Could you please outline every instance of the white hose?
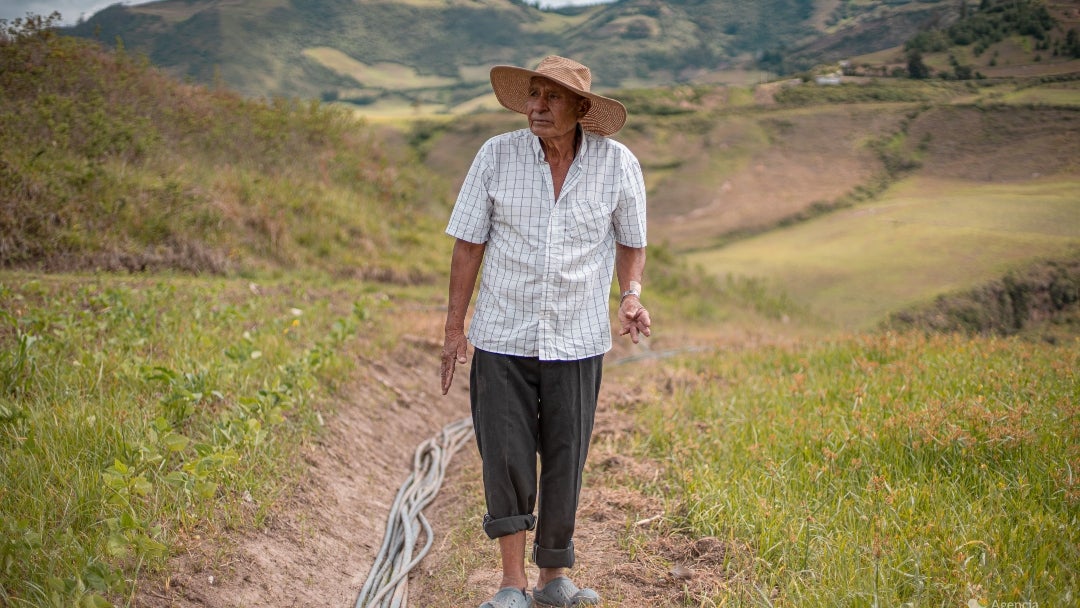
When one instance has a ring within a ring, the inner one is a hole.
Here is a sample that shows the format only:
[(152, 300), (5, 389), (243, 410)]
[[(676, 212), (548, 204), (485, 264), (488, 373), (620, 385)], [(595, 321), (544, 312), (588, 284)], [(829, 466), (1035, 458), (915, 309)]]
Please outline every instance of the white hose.
[[(383, 543), (356, 603), (356, 608), (406, 608), (408, 601), (408, 575), (432, 547), (433, 531), (422, 511), (437, 495), (452, 457), (473, 435), (471, 417), (444, 426), (440, 434), (425, 441), (418, 447), (414, 457), (413, 472), (401, 487), (389, 513)], [(426, 539), (422, 548), (413, 556), (421, 531)]]

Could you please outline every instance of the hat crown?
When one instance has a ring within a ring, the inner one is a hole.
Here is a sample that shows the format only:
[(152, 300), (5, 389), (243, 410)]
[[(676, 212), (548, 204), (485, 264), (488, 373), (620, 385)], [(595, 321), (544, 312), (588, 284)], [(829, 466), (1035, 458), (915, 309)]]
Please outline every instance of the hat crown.
[(512, 111), (522, 114), (528, 114), (527, 106), (530, 98), (531, 79), (539, 77), (548, 79), (573, 91), (591, 101), (589, 111), (578, 120), (584, 130), (604, 137), (612, 135), (624, 125), (627, 115), (625, 107), (619, 101), (591, 92), (592, 78), (589, 68), (573, 60), (554, 55), (542, 59), (535, 70), (506, 65), (497, 65), (491, 68), (490, 78), (493, 91), (500, 104)]
[(591, 92), (591, 72), (589, 68), (575, 61), (559, 56), (549, 56), (540, 61), (535, 71), (561, 83), (584, 92)]

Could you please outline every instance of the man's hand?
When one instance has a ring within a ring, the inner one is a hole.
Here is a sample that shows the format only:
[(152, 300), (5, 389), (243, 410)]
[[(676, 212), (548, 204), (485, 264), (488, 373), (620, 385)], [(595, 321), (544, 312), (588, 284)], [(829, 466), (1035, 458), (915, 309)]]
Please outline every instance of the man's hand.
[(441, 380), (442, 394), (446, 396), (451, 386), (455, 371), (456, 364), (466, 364), (466, 360), (468, 342), (463, 330), (459, 329), (452, 330), (448, 329), (445, 333), (444, 344), (441, 357)]
[(466, 362), (468, 342), (464, 332), (466, 314), (486, 248), (486, 244), (475, 244), (459, 239), (455, 243), (452, 257), (446, 322), (444, 326), (444, 345), (441, 357), (441, 380), (442, 394), (446, 396), (452, 383), (456, 364)]
[(618, 316), (621, 326), (620, 336), (630, 334), (633, 343), (639, 343), (639, 334), (647, 337), (651, 335), (651, 319), (647, 311), (636, 296), (630, 295), (622, 300), (619, 307)]

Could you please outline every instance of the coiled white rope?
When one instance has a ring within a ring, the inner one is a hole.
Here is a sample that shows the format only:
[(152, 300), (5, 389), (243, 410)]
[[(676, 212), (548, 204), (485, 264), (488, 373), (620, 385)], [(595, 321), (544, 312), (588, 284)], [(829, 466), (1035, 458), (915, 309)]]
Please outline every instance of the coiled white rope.
[[(421, 511), (436, 498), (444, 478), (446, 470), (453, 455), (472, 437), (473, 431), (471, 417), (444, 426), (441, 433), (420, 444), (415, 453), (413, 472), (401, 487), (389, 513), (383, 543), (356, 603), (356, 608), (406, 608), (408, 600), (408, 575), (430, 549), (434, 540), (431, 526)], [(426, 539), (422, 548), (414, 554), (421, 530)]]

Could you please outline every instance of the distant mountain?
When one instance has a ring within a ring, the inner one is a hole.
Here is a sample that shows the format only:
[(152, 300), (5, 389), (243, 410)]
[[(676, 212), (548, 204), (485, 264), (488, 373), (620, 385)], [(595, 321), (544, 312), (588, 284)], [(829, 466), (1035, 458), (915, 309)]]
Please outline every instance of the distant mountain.
[(901, 44), (917, 32), (953, 19), (963, 3), (951, 0), (620, 0), (611, 4), (548, 10), (517, 0), (165, 0), (136, 6), (113, 5), (65, 31), (76, 36), (94, 38), (146, 54), (153, 63), (198, 82), (222, 84), (250, 96), (320, 97), (370, 103), (392, 96), (418, 103), (457, 104), (486, 93), (487, 68), (496, 63), (531, 65), (544, 55), (555, 53), (574, 57), (593, 67), (600, 87), (642, 86), (700, 81), (721, 81), (726, 70), (758, 67), (763, 59), (788, 69), (870, 52)]

